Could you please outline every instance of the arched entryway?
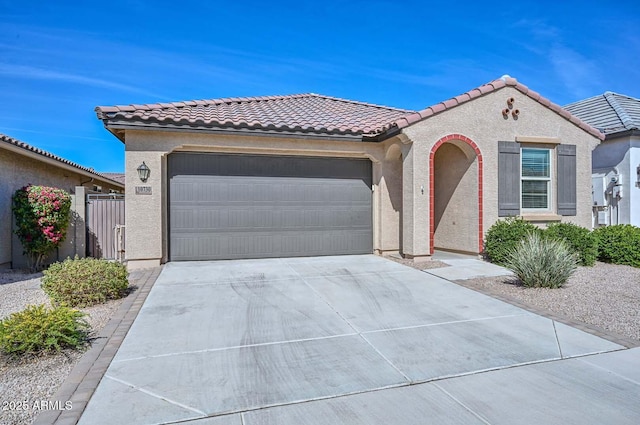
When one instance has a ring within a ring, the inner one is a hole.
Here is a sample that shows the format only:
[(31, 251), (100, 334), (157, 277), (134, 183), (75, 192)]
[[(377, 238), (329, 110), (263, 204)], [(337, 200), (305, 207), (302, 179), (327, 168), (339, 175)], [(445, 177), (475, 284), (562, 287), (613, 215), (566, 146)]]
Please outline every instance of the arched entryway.
[(468, 137), (458, 134), (451, 134), (440, 139), (431, 150), (429, 159), (430, 185), (430, 250), (432, 255), (436, 248), (463, 252), (480, 253), (483, 248), (483, 231), (482, 186), (483, 164), (482, 155), (476, 144)]

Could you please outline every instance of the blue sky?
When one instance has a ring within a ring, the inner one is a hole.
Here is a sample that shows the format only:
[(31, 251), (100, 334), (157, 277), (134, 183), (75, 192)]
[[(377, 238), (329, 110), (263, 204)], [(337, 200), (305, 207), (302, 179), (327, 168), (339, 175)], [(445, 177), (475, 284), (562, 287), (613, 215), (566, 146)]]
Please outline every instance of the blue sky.
[(560, 105), (610, 91), (640, 98), (640, 2), (621, 0), (615, 2), (597, 1), (391, 1), (327, 0), (319, 2), (267, 1), (170, 1), (112, 0), (107, 2), (0, 0), (0, 132), (99, 171), (123, 171), (124, 145), (104, 129), (94, 112), (95, 106), (227, 97), (314, 93), (410, 109), (421, 109), (508, 74)]

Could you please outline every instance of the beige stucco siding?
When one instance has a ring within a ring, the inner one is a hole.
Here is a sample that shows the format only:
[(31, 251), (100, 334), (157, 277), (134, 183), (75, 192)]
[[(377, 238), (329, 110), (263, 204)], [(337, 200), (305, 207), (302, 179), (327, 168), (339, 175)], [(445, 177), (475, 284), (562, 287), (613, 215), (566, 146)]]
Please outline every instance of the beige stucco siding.
[[(167, 261), (168, 248), (167, 199), (166, 191), (168, 187), (166, 159), (168, 154), (179, 151), (196, 152), (240, 153), (254, 154), (367, 158), (373, 162), (373, 191), (374, 249), (380, 251), (397, 249), (397, 241), (379, 238), (381, 225), (387, 216), (397, 214), (385, 188), (383, 159), (385, 154), (383, 144), (321, 139), (307, 139), (238, 135), (223, 135), (181, 132), (157, 131), (137, 131), (128, 130), (126, 134), (126, 195), (127, 201), (126, 218), (127, 228), (126, 252), (130, 267), (148, 266)], [(141, 183), (137, 176), (136, 169), (144, 161), (151, 170), (151, 175), (147, 183)], [(152, 195), (135, 195), (136, 186), (151, 186)], [(398, 195), (396, 190), (394, 201), (396, 209)], [(398, 233), (397, 228), (391, 232)]]
[[(404, 134), (412, 141), (411, 160), (413, 171), (412, 177), (404, 180), (411, 187), (404, 192), (418, 193), (421, 186), (429, 188), (429, 154), (433, 146), (442, 138), (450, 134), (461, 134), (471, 139), (479, 147), (483, 160), (483, 227), (485, 232), (498, 218), (498, 141), (516, 141), (517, 137), (527, 136), (557, 138), (561, 144), (576, 144), (577, 188), (577, 216), (562, 217), (561, 221), (570, 221), (585, 227), (591, 228), (591, 151), (600, 141), (546, 107), (511, 87), (507, 87), (465, 103), (421, 121), (403, 130)], [(414, 237), (411, 248), (413, 255), (427, 255), (429, 251), (428, 237), (429, 233), (429, 197), (414, 196), (413, 200), (414, 204), (411, 209), (404, 212), (404, 228), (413, 230)], [(501, 111), (507, 107), (507, 98), (515, 98), (514, 108), (520, 111), (519, 118), (515, 119), (509, 114), (505, 120)]]
[[(435, 232), (434, 240), (443, 248), (474, 252), (480, 251), (483, 234), (498, 218), (498, 141), (532, 143), (555, 150), (558, 143), (576, 145), (577, 186), (577, 215), (562, 217), (555, 215), (556, 177), (553, 170), (551, 192), (552, 208), (544, 215), (526, 216), (541, 225), (550, 220), (570, 221), (585, 227), (591, 227), (591, 152), (599, 140), (540, 103), (511, 87), (505, 87), (446, 110), (403, 129), (399, 135), (380, 143), (337, 140), (324, 138), (251, 135), (246, 133), (228, 134), (162, 130), (126, 130), (127, 258), (131, 267), (155, 265), (168, 260), (167, 192), (167, 156), (172, 152), (202, 152), (365, 158), (372, 160), (373, 196), (373, 247), (376, 252), (398, 251), (409, 257), (429, 256), (431, 252), (431, 231)], [(143, 161), (151, 168), (151, 177), (146, 184), (138, 180), (136, 169)], [(517, 120), (510, 114), (505, 118), (502, 113), (509, 98), (515, 98), (513, 109), (519, 109)], [(431, 191), (430, 160), (442, 168), (434, 179), (436, 190)], [(438, 211), (430, 211), (436, 192), (444, 193), (445, 204), (438, 204)], [(136, 186), (150, 186), (152, 195), (136, 195)], [(431, 229), (430, 214), (438, 218), (438, 226)], [(459, 135), (460, 141), (442, 139), (453, 134)], [(436, 158), (434, 146), (445, 141)], [(479, 173), (482, 179), (482, 186), (479, 192)], [(448, 169), (449, 162), (456, 165)]]
[[(7, 150), (0, 147), (0, 196), (0, 267), (22, 267), (27, 264), (21, 256), (22, 249), (18, 239), (13, 233), (12, 227), (13, 217), (11, 209), (12, 197), (16, 190), (29, 184), (56, 187), (64, 190), (71, 194), (75, 194), (75, 187), (84, 184), (90, 188), (94, 184), (101, 185), (104, 191), (108, 193), (109, 189), (120, 190), (120, 187), (112, 186), (105, 181), (91, 182), (91, 178), (74, 172), (68, 169), (57, 167), (51, 162), (43, 162), (11, 150)], [(75, 228), (70, 228), (65, 245), (71, 244)], [(67, 247), (62, 250), (62, 255), (76, 251)], [(76, 231), (84, 231), (82, 222)], [(14, 265), (12, 265), (12, 252)]]

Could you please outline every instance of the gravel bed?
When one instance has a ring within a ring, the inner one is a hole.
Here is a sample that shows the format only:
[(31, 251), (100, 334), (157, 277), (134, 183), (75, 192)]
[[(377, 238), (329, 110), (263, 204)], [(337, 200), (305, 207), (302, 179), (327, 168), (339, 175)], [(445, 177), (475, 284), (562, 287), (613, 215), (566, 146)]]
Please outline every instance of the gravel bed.
[(640, 340), (640, 269), (628, 266), (599, 263), (592, 267), (579, 267), (563, 287), (555, 289), (543, 288), (526, 288), (514, 277), (487, 277), (464, 280), (464, 286), (475, 288), (484, 292), (514, 299), (526, 305), (544, 310), (635, 340)]
[[(2, 424), (28, 425), (34, 421), (39, 412), (37, 403), (41, 401), (53, 401), (55, 393), (84, 353), (70, 350), (61, 353), (15, 360), (0, 354), (0, 420)], [(40, 274), (30, 274), (2, 271), (0, 275), (0, 319), (14, 312), (20, 311), (29, 305), (42, 304), (50, 305), (48, 298), (40, 287)], [(96, 336), (119, 308), (124, 299), (119, 299), (96, 306), (80, 309), (89, 315), (86, 318), (92, 329), (92, 336)]]

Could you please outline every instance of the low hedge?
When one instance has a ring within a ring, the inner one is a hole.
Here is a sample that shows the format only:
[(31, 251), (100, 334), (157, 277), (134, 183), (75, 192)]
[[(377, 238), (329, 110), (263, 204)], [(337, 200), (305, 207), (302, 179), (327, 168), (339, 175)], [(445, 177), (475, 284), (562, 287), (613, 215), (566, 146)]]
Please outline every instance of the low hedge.
[(105, 302), (109, 300), (121, 298), (126, 295), (128, 286), (127, 269), (121, 264), (100, 259), (88, 258), (75, 258), (51, 265), (48, 270), (43, 272), (42, 285), (43, 290), (47, 293), (55, 304), (77, 307), (86, 307)]
[(626, 224), (602, 227), (598, 228), (593, 232), (598, 242), (598, 259), (603, 262), (618, 264), (629, 265), (635, 267), (640, 267), (640, 227)]
[(543, 233), (545, 237), (564, 241), (572, 251), (578, 255), (579, 265), (586, 266), (594, 266), (598, 253), (598, 241), (595, 235), (587, 229), (572, 223), (553, 223), (546, 228)]
[(540, 232), (539, 228), (529, 222), (517, 217), (512, 217), (496, 221), (487, 232), (484, 243), (484, 253), (488, 260), (504, 267), (507, 263), (510, 253), (514, 251), (520, 241), (524, 239), (527, 234)]
[(37, 355), (49, 352), (56, 352), (66, 348), (77, 349), (84, 347), (87, 343), (90, 327), (85, 318), (85, 313), (63, 306), (49, 309), (42, 305), (28, 307), (23, 311), (12, 314), (0, 322), (0, 350), (6, 354), (13, 356), (29, 354)]

